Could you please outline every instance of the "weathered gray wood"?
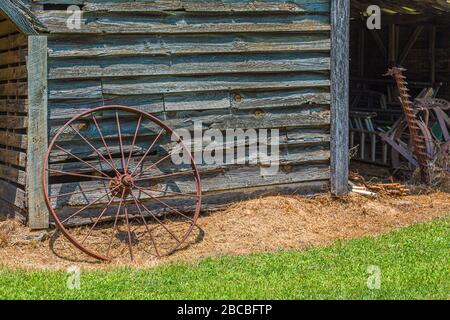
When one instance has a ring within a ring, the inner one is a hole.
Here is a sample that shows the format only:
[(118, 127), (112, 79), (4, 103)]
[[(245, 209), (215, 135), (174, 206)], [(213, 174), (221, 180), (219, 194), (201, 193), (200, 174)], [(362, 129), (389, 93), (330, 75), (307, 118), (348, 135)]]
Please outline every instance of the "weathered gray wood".
[(22, 33), (29, 35), (35, 35), (39, 33), (35, 29), (42, 29), (42, 26), (39, 22), (27, 7), (23, 5), (23, 3), (18, 0), (11, 0), (7, 1), (0, 1), (0, 11), (4, 13), (14, 24)]
[(131, 56), (180, 55), (236, 53), (303, 52), (329, 52), (331, 46), (328, 34), (324, 33), (315, 34), (289, 33), (273, 34), (221, 34), (205, 35), (201, 34), (189, 35), (129, 35), (125, 37), (118, 35), (87, 36), (79, 35), (52, 35), (49, 39), (49, 58), (108, 57)]
[(26, 175), (25, 171), (9, 166), (4, 165), (0, 163), (0, 178), (14, 183), (23, 186), (25, 185)]
[(28, 43), (28, 98), (29, 102), (28, 115), (28, 122), (27, 175), (26, 188), (28, 199), (28, 221), (30, 228), (35, 229), (47, 228), (49, 223), (49, 214), (44, 201), (44, 195), (42, 187), (42, 172), (48, 143), (47, 138), (47, 40), (47, 36), (30, 36)]
[(137, 80), (133, 79), (106, 79), (102, 81), (66, 81), (56, 80), (49, 81), (49, 99), (102, 99), (102, 95), (111, 95), (122, 96), (170, 93), (219, 91), (233, 90), (232, 91), (242, 90), (269, 89), (279, 89), (319, 87), (326, 87), (330, 85), (329, 75), (325, 74), (276, 74), (244, 75), (240, 76), (236, 75), (208, 76), (184, 77), (144, 77)]
[(0, 181), (0, 199), (11, 204), (16, 206), (21, 209), (25, 209), (26, 207), (26, 200), (27, 202), (25, 191), (20, 188), (5, 181), (1, 180)]
[(331, 16), (332, 26), (331, 74), (331, 175), (331, 190), (336, 195), (345, 195), (348, 191), (349, 149), (348, 141), (349, 139), (348, 111), (349, 107), (349, 33), (350, 11), (350, 2), (346, 0), (332, 0), (332, 12)]
[(257, 15), (245, 15), (223, 16), (200, 14), (201, 15), (179, 12), (175, 12), (169, 16), (137, 15), (107, 14), (109, 13), (93, 15), (84, 14), (81, 20), (81, 29), (68, 29), (67, 24), (67, 13), (59, 11), (36, 12), (38, 18), (51, 33), (86, 34), (178, 34), (201, 33), (225, 33), (248, 32), (322, 32), (330, 30), (329, 17), (322, 15), (288, 15), (284, 14), (272, 15), (266, 15), (264, 19)]
[[(10, 164), (24, 168), (26, 165), (26, 155), (24, 152), (20, 152), (18, 151), (5, 149), (0, 147), (0, 162), (7, 163), (5, 164)], [(0, 145), (3, 144), (1, 140), (0, 141)]]
[(329, 54), (319, 53), (299, 53), (295, 55), (289, 54), (248, 54), (244, 56), (240, 54), (218, 55), (201, 55), (169, 57), (141, 57), (85, 59), (50, 60), (48, 79), (73, 79), (119, 77), (157, 76), (162, 75), (187, 75), (251, 73), (269, 73), (292, 72), (325, 71), (330, 70), (330, 63)]
[(19, 148), (25, 150), (27, 149), (27, 136), (26, 134), (22, 134), (6, 131), (0, 131), (0, 145)]
[(28, 110), (28, 101), (24, 99), (16, 100), (12, 99), (10, 100), (0, 99), (0, 112), (11, 112), (26, 113)]

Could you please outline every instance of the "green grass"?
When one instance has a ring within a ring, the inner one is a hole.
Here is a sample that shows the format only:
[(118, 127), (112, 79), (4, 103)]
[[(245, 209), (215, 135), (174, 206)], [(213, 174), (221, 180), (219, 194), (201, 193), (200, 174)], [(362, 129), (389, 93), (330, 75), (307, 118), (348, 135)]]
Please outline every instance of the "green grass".
[[(203, 260), (196, 263), (173, 264), (145, 270), (131, 269), (119, 269), (111, 271), (88, 271), (81, 273), (81, 290), (67, 290), (67, 273), (42, 271), (32, 272), (17, 270), (0, 269), (0, 299), (306, 299), (450, 299), (449, 282), (450, 278), (449, 259), (450, 255), (449, 220), (440, 220), (430, 223), (417, 225), (376, 237), (369, 237), (355, 240), (338, 242), (331, 246), (300, 251), (290, 251), (234, 257), (227, 257)], [(367, 289), (368, 265), (378, 265), (381, 269), (381, 290), (371, 290)]]

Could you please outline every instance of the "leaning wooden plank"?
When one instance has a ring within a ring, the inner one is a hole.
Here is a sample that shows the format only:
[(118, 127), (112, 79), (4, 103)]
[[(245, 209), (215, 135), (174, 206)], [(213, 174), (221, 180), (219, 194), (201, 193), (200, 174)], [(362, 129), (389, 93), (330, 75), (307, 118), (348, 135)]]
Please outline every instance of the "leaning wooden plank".
[(15, 67), (9, 67), (1, 69), (0, 70), (0, 81), (15, 80), (23, 80), (27, 78), (27, 69), (25, 65), (21, 66)]
[(104, 95), (126, 96), (168, 93), (197, 92), (218, 91), (231, 90), (235, 91), (239, 90), (266, 89), (287, 89), (317, 87), (326, 87), (330, 85), (329, 75), (325, 74), (314, 73), (310, 74), (274, 74), (244, 75), (240, 76), (236, 75), (208, 76), (184, 77), (145, 77), (137, 79), (107, 79), (102, 82), (98, 81), (49, 81), (49, 98), (54, 100), (61, 99), (102, 99)]
[(25, 150), (27, 149), (27, 136), (26, 134), (22, 134), (6, 131), (0, 131), (0, 145), (6, 146), (13, 147)]
[(0, 165), (0, 178), (23, 186), (25, 185), (26, 178), (26, 174), (25, 171), (1, 164)]
[(331, 164), (331, 186), (332, 192), (336, 195), (342, 195), (348, 193), (349, 137), (348, 125), (349, 91), (349, 46), (350, 12), (350, 2), (346, 0), (332, 0), (332, 49), (331, 53), (332, 57), (331, 80), (331, 133), (332, 137), (331, 146), (332, 151)]
[(47, 128), (47, 36), (30, 36), (28, 43), (28, 98), (29, 102), (28, 117), (28, 125), (27, 172), (26, 190), (28, 197), (29, 226), (33, 229), (38, 229), (47, 228), (49, 223), (49, 214), (44, 199), (44, 193), (42, 189), (42, 172), (44, 165), (44, 159), (47, 149), (48, 144), (47, 137), (48, 133)]
[(11, 204), (16, 206), (21, 209), (25, 209), (26, 207), (26, 195), (24, 190), (3, 180), (0, 180), (0, 199)]
[[(5, 149), (1, 147), (0, 148), (0, 162), (6, 163), (7, 164), (11, 164), (16, 166), (25, 167), (26, 165), (26, 154), (23, 152), (12, 150)], [(0, 146), (2, 143), (2, 141), (0, 141)]]
[(283, 13), (327, 13), (330, 9), (329, 0), (305, 0), (283, 1), (241, 1), (237, 2), (221, 1), (190, 1), (170, 0), (168, 1), (152, 1), (122, 2), (88, 3), (83, 7), (83, 11), (90, 12), (94, 11), (111, 12), (128, 12), (151, 13), (157, 13), (163, 11), (171, 11), (182, 10), (188, 12), (204, 13), (205, 12), (227, 13), (244, 12), (253, 12), (270, 13), (274, 12)]
[(28, 124), (28, 120), (26, 116), (0, 116), (0, 128), (5, 129), (22, 129), (27, 128)]
[(222, 55), (201, 55), (169, 57), (141, 57), (86, 59), (79, 59), (53, 60), (49, 62), (49, 79), (73, 79), (119, 77), (157, 76), (162, 75), (188, 75), (248, 73), (268, 73), (291, 72), (326, 71), (330, 70), (330, 61), (329, 54), (319, 53), (299, 53), (295, 54), (254, 54), (244, 55), (240, 54)]
[(28, 110), (28, 100), (22, 99), (9, 99), (11, 100), (4, 99), (0, 99), (0, 112), (11, 112), (26, 113)]
[(49, 58), (56, 58), (138, 56), (204, 54), (232, 53), (293, 52), (328, 52), (331, 46), (328, 34), (281, 33), (276, 35), (268, 34), (261, 35), (257, 34), (224, 34), (204, 35), (200, 34), (192, 35), (131, 35), (124, 37), (119, 35), (93, 36), (87, 37), (80, 35), (63, 36), (54, 35), (49, 38)]
[(94, 34), (174, 34), (207, 33), (266, 32), (322, 32), (330, 30), (329, 17), (322, 15), (266, 15), (264, 19), (257, 15), (224, 16), (208, 15), (203, 14), (199, 15), (177, 12), (168, 17), (148, 16), (113, 14), (83, 15), (80, 28), (67, 28), (67, 21), (68, 16), (66, 12), (56, 11), (45, 11), (37, 13), (38, 17), (51, 33)]
[(35, 35), (39, 33), (35, 30), (40, 30), (45, 31), (45, 29), (38, 19), (34, 15), (29, 8), (25, 5), (19, 0), (11, 0), (7, 1), (2, 1), (1, 7), (3, 12), (14, 24), (21, 32), (27, 35)]

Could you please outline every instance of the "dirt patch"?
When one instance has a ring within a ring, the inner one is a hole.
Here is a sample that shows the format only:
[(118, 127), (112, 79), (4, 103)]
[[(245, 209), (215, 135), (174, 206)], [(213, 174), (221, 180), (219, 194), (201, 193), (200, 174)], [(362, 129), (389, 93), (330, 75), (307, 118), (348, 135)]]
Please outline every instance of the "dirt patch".
[(31, 234), (27, 228), (10, 222), (0, 223), (0, 265), (16, 268), (62, 269), (75, 265), (88, 269), (128, 266), (148, 267), (171, 261), (189, 261), (212, 256), (233, 255), (289, 249), (300, 249), (312, 246), (326, 245), (338, 239), (348, 239), (362, 236), (379, 234), (401, 227), (416, 223), (444, 217), (448, 219), (450, 212), (450, 193), (435, 192), (427, 195), (415, 195), (396, 197), (388, 196), (372, 199), (359, 195), (350, 195), (342, 199), (336, 199), (329, 195), (319, 196), (314, 198), (277, 196), (257, 199), (236, 204), (224, 211), (202, 216), (197, 223), (201, 229), (195, 231), (190, 245), (170, 256), (159, 260), (137, 255), (135, 262), (131, 263), (126, 255), (110, 263), (102, 263), (92, 259), (77, 250), (55, 230), (51, 232), (49, 239), (38, 237), (36, 241), (23, 241), (23, 234)]

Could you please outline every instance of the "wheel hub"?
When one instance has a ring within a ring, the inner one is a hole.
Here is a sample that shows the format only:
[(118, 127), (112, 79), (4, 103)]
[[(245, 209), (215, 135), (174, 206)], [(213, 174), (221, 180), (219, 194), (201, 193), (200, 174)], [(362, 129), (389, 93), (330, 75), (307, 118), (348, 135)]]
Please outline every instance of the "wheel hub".
[(124, 197), (128, 196), (130, 193), (134, 184), (134, 180), (132, 176), (128, 174), (123, 174), (125, 175), (118, 176), (111, 180), (109, 184), (109, 188), (112, 194), (119, 197), (123, 195), (124, 193)]

